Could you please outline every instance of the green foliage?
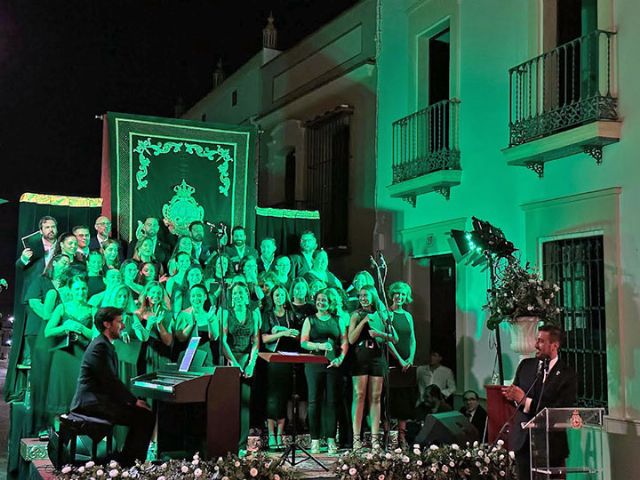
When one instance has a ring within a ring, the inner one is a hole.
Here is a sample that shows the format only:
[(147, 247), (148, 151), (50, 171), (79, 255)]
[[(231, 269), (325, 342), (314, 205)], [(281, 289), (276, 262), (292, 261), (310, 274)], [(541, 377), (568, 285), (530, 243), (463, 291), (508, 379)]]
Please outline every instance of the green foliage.
[(514, 455), (503, 448), (504, 442), (499, 441), (497, 445), (492, 446), (476, 442), (472, 445), (468, 444), (464, 447), (454, 445), (439, 447), (434, 445), (422, 450), (418, 445), (414, 445), (413, 449), (404, 451), (399, 449), (386, 453), (369, 453), (351, 452), (340, 458), (334, 467), (337, 478), (341, 480), (388, 480), (395, 479), (418, 480), (437, 480), (472, 479), (480, 478), (487, 479), (511, 478), (514, 464)]
[(484, 307), (490, 314), (487, 324), (489, 329), (496, 329), (503, 319), (512, 320), (520, 316), (535, 316), (540, 318), (543, 323), (557, 325), (562, 310), (557, 304), (557, 294), (560, 289), (557, 285), (543, 280), (538, 272), (531, 269), (528, 263), (524, 268), (515, 261), (508, 263), (490, 296), (489, 301)]

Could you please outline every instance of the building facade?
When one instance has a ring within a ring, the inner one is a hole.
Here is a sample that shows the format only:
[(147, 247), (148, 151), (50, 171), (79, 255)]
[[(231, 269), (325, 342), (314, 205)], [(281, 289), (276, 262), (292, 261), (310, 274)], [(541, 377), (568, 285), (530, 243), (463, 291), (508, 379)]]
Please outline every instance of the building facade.
[[(413, 285), (417, 328), (425, 344), (420, 357), (424, 362), (429, 345), (436, 345), (455, 368), (459, 392), (470, 387), (481, 392), (492, 376), (495, 363), (494, 338), (485, 326), (488, 273), (454, 257), (449, 231), (470, 229), (472, 215), (498, 226), (515, 245), (522, 260), (537, 266), (546, 278), (559, 283), (566, 340), (563, 355), (579, 372), (579, 404), (606, 408), (607, 478), (625, 478), (637, 463), (639, 409), (638, 390), (638, 290), (640, 283), (639, 226), (635, 212), (640, 170), (634, 158), (639, 102), (633, 55), (640, 31), (630, 24), (640, 13), (638, 2), (607, 0), (397, 0), (380, 1), (380, 42), (378, 59), (377, 202), (376, 244), (391, 256), (394, 276), (402, 276)], [(513, 378), (518, 357), (510, 350), (508, 325), (500, 327), (506, 378)]]

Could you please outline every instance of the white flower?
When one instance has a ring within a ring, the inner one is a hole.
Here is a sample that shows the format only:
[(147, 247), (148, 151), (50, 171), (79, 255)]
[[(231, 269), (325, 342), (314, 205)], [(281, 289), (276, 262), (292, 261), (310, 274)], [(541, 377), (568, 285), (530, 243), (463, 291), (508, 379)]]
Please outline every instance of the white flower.
[(357, 472), (356, 468), (353, 467), (349, 469), (349, 473), (351, 476), (355, 476)]
[(491, 460), (487, 455), (484, 459), (485, 463), (488, 463), (486, 464), (490, 463)]
[(434, 465), (433, 464), (430, 468), (430, 470), (434, 473), (436, 473), (437, 469), (438, 468)]
[(109, 468), (112, 469), (114, 469), (118, 467), (119, 465), (117, 461), (113, 460), (109, 463)]
[(393, 456), (389, 453), (386, 453), (385, 456), (386, 459), (391, 459), (392, 457)]
[(471, 473), (470, 469), (469, 468), (465, 468), (463, 471), (465, 475), (470, 475)]
[(214, 471), (219, 471), (219, 466), (217, 465), (215, 466), (214, 467)]
[(455, 463), (452, 461), (450, 461), (449, 466), (453, 468), (454, 466), (455, 468)]
[(123, 471), (121, 476), (124, 478), (128, 478), (129, 476), (129, 475), (128, 471), (124, 470), (126, 471)]
[(384, 474), (380, 474), (378, 477), (378, 480), (385, 480), (385, 476)]
[(96, 472), (96, 476), (102, 476), (104, 475), (104, 471), (101, 469), (100, 469)]
[(367, 460), (371, 460), (373, 457), (374, 456), (370, 453), (367, 453), (365, 456), (365, 457)]
[(509, 457), (513, 460), (515, 460), (515, 455), (514, 451), (509, 451)]
[(226, 476), (223, 476), (221, 480), (228, 480), (230, 479)]
[(440, 448), (436, 445), (432, 445), (428, 448), (433, 451), (434, 451), (439, 449)]
[(481, 463), (477, 461), (475, 462), (475, 466), (479, 468), (481, 467)]
[(473, 447), (478, 447), (479, 443), (478, 441), (474, 441), (473, 443)]
[(502, 454), (499, 456), (499, 460), (501, 461), (504, 460), (505, 457), (504, 454)]
[(408, 456), (404, 455), (403, 455), (401, 459), (403, 463), (409, 463), (410, 460)]
[(443, 465), (442, 467), (442, 471), (445, 473), (448, 473), (449, 469), (447, 465)]
[(277, 474), (275, 474), (273, 478), (275, 480), (280, 480), (280, 476)]
[(503, 470), (499, 471), (499, 475), (503, 477), (506, 475), (505, 471), (501, 471)]
[(197, 468), (194, 472), (194, 476), (197, 477), (201, 476), (202, 474), (202, 470), (199, 468)]
[(418, 444), (414, 444), (413, 447), (415, 449), (420, 449), (420, 445)]
[(191, 464), (194, 465), (194, 466), (199, 464), (199, 459), (195, 459), (193, 460), (192, 460)]
[(72, 468), (71, 466), (65, 466), (61, 471), (61, 473), (66, 474), (70, 472), (71, 472)]
[(500, 438), (497, 442), (497, 445), (502, 447), (504, 445), (504, 441), (501, 439)]
[(91, 467), (95, 466), (95, 462), (94, 461), (90, 461), (85, 464), (86, 469), (87, 468), (93, 468)]
[(420, 455), (420, 453), (421, 453), (419, 449), (414, 449), (413, 452), (415, 455)]
[(451, 447), (453, 450), (457, 450), (456, 451), (460, 449), (460, 448), (457, 444), (453, 443), (452, 445), (451, 443)]
[(470, 458), (471, 456), (471, 454), (468, 450), (465, 455), (465, 457)]
[(418, 466), (422, 466), (423, 462), (421, 460), (417, 460), (416, 465)]
[(78, 469), (78, 473), (84, 473), (85, 469), (85, 467), (84, 466), (80, 466)]
[(400, 448), (396, 448), (394, 451), (394, 453), (398, 453), (396, 454), (402, 453), (402, 449)]
[(165, 477), (166, 476), (161, 476), (156, 479), (158, 480), (166, 480)]
[(192, 458), (195, 460), (198, 460), (199, 458), (199, 454), (197, 451), (193, 456)]
[(189, 470), (190, 469), (186, 466), (184, 464), (181, 468), (181, 472), (183, 473), (187, 473)]
[(406, 477), (407, 480), (409, 480), (413, 477), (409, 474), (407, 474)]
[(240, 467), (240, 463), (239, 461), (235, 461), (234, 464), (235, 467)]
[(347, 464), (345, 464), (342, 466), (342, 470), (348, 470), (348, 468), (349, 468)]
[(256, 477), (258, 474), (258, 470), (254, 467), (250, 469), (250, 472), (249, 472), (252, 477)]
[(479, 450), (478, 452), (478, 456), (482, 457), (483, 455), (484, 457), (484, 452), (483, 450)]
[(167, 463), (163, 463), (160, 467), (162, 470), (166, 470), (167, 468)]
[(119, 473), (117, 469), (111, 469), (109, 472), (109, 476), (110, 478), (114, 478), (118, 476)]

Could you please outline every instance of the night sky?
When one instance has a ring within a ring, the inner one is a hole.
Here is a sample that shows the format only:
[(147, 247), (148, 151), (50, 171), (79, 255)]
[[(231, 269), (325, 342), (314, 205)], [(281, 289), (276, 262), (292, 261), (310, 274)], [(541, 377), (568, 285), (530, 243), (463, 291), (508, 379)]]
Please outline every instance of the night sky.
[[(19, 195), (26, 192), (99, 197), (102, 124), (94, 116), (110, 111), (173, 117), (176, 98), (182, 97), (187, 108), (210, 91), (213, 71), (218, 58), (222, 58), (225, 71), (230, 74), (261, 49), (262, 30), (272, 9), (278, 30), (280, 49), (287, 49), (354, 4), (358, 0), (258, 0), (254, 1), (206, 0), (2, 0), (0, 7), (0, 198), (9, 199), (9, 204), (0, 205), (0, 277), (13, 282)], [(0, 293), (0, 313), (11, 312), (13, 291)]]

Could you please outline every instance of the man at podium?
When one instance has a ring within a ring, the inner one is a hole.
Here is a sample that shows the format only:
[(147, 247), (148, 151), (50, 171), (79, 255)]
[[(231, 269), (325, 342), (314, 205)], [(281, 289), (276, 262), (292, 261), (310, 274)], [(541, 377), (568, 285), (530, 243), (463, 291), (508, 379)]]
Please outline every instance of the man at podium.
[[(547, 325), (540, 328), (536, 342), (536, 357), (522, 360), (518, 366), (512, 386), (503, 387), (502, 392), (506, 399), (515, 402), (517, 410), (509, 435), (510, 446), (515, 453), (519, 479), (524, 480), (531, 478), (529, 432), (522, 426), (545, 408), (557, 408), (574, 406), (576, 402), (577, 388), (577, 378), (574, 370), (558, 356), (562, 338), (562, 332), (558, 327)], [(562, 432), (554, 436), (549, 462), (553, 466), (563, 466), (569, 453), (566, 433)]]

